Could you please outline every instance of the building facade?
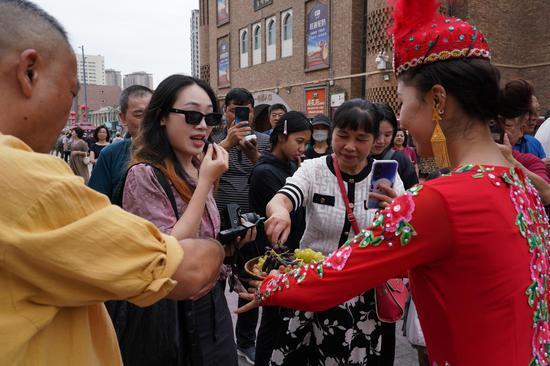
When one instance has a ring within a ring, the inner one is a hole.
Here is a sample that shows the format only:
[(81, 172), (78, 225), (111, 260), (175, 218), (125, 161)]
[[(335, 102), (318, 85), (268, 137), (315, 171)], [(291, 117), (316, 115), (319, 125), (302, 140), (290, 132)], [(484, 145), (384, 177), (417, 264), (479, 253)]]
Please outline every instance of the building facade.
[(84, 55), (84, 61), (83, 63), (82, 53), (75, 52), (77, 59), (77, 65), (78, 79), (81, 84), (84, 84), (84, 73), (86, 76), (86, 84), (105, 85), (105, 72), (104, 57), (100, 55)]
[(105, 72), (105, 85), (112, 86), (116, 86), (120, 88), (122, 88), (122, 81), (121, 72), (116, 70), (110, 69), (106, 69)]
[(153, 79), (152, 74), (147, 73), (142, 71), (125, 75), (123, 81), (123, 85), (124, 89), (130, 86), (135, 85), (140, 85), (145, 86), (153, 90)]
[(199, 37), (199, 9), (194, 9), (196, 10), (192, 10), (191, 23), (191, 61), (192, 77), (200, 77), (200, 60)]
[[(393, 49), (386, 31), (391, 16), (385, 0), (315, 0), (305, 1), (277, 0), (199, 0), (200, 58), (200, 77), (208, 81), (221, 100), (231, 87), (245, 87), (253, 93), (257, 104), (281, 102), (310, 116), (321, 113), (330, 115), (343, 101), (358, 97), (388, 103), (397, 111), (399, 107), (396, 92), (396, 82), (392, 70)], [(525, 78), (533, 83), (543, 111), (550, 108), (550, 34), (547, 30), (545, 14), (550, 14), (550, 2), (543, 0), (533, 0), (519, 7), (514, 0), (443, 0), (441, 11), (464, 19), (479, 26), (489, 40), (494, 62), (501, 70), (504, 82), (512, 78)]]

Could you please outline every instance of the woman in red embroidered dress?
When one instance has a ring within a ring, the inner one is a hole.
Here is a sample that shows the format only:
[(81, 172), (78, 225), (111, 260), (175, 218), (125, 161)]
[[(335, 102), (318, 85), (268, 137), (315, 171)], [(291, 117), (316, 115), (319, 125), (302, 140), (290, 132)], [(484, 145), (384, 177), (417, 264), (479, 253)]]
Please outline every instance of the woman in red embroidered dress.
[[(395, 44), (394, 66), (398, 80), (398, 93), (403, 103), (400, 116), (401, 124), (414, 136), (420, 155), (432, 156), (430, 141), (435, 121), (440, 117), (451, 164), (454, 168), (451, 174), (415, 187), (406, 194), (395, 199), (391, 206), (380, 212), (374, 223), (323, 262), (303, 267), (283, 275), (272, 275), (262, 282), (258, 293), (248, 295), (253, 301), (239, 311), (261, 304), (283, 306), (308, 311), (320, 311), (334, 306), (399, 274), (408, 274), (432, 365), (500, 365), (517, 366), (550, 364), (550, 337), (548, 307), (548, 250), (550, 233), (547, 219), (536, 191), (520, 170), (512, 168), (491, 138), (488, 122), (496, 118), (499, 89), (499, 72), (490, 63), (487, 41), (477, 28), (459, 19), (445, 17), (437, 13), (438, 3), (433, 0), (398, 0), (394, 7), (394, 23), (392, 31)], [(279, 213), (279, 207), (271, 207), (272, 215), (266, 223), (266, 231), (273, 241), (285, 241), (289, 226)]]

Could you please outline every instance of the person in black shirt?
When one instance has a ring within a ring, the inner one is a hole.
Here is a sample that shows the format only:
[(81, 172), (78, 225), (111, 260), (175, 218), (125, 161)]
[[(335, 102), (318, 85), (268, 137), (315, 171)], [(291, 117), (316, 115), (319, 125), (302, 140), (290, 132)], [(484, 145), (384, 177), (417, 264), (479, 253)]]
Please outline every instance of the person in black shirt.
[(103, 124), (95, 129), (93, 134), (94, 140), (90, 148), (90, 162), (95, 166), (97, 160), (102, 150), (109, 144), (110, 136), (109, 130)]
[(418, 177), (414, 166), (408, 156), (401, 152), (393, 149), (391, 143), (393, 140), (397, 131), (397, 119), (394, 112), (389, 105), (382, 103), (376, 103), (377, 110), (384, 118), (379, 122), (378, 131), (378, 135), (372, 148), (370, 156), (376, 160), (396, 160), (398, 163), (398, 173), (403, 182), (405, 189), (408, 189), (418, 183)]
[(331, 154), (333, 149), (330, 146), (330, 122), (329, 118), (324, 115), (316, 115), (312, 120), (313, 131), (311, 143), (308, 146), (305, 153), (305, 159), (311, 159)]
[[(272, 147), (271, 152), (266, 152), (261, 156), (250, 177), (250, 186), (249, 191), (250, 209), (265, 217), (267, 204), (285, 183), (287, 178), (293, 175), (296, 170), (312, 134), (311, 125), (306, 116), (300, 112), (292, 111), (283, 115), (275, 126), (270, 137)], [(270, 360), (276, 338), (280, 333), (284, 309), (274, 307), (264, 308), (256, 342), (256, 353), (255, 366), (267, 365)], [(292, 251), (299, 247), (299, 243), (305, 228), (305, 209), (301, 208), (291, 214), (292, 224), (290, 234), (286, 243), (282, 243)], [(258, 247), (263, 248), (271, 245), (262, 226), (258, 230), (256, 240)]]

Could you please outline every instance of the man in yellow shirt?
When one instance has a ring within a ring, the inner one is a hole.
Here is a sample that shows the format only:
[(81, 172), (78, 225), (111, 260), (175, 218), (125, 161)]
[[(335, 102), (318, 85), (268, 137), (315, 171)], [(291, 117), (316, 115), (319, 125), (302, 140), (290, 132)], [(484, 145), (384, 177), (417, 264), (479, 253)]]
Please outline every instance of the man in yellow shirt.
[(47, 154), (65, 123), (72, 101), (78, 90), (75, 57), (63, 29), (56, 20), (31, 3), (23, 0), (0, 0), (0, 163), (0, 365), (121, 365), (121, 360), (115, 334), (102, 302), (111, 299), (125, 299), (141, 306), (147, 306), (162, 298), (185, 299), (196, 294), (216, 280), (225, 253), (219, 244), (209, 240), (185, 240), (179, 243), (175, 238), (160, 234), (154, 225), (111, 205), (106, 197), (86, 187), (81, 178), (74, 176), (64, 161)]

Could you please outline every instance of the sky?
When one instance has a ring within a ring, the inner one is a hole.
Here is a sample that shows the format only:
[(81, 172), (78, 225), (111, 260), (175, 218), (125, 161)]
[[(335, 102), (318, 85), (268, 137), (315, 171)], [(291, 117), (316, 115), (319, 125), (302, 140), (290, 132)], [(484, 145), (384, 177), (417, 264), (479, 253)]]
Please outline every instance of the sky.
[(122, 75), (138, 71), (144, 71), (152, 74), (155, 87), (165, 78), (174, 73), (191, 74), (190, 28), (191, 10), (198, 9), (199, 4), (198, 0), (131, 0), (32, 0), (58, 20), (67, 30), (71, 44), (76, 52), (81, 52), (79, 46), (83, 45), (86, 54), (104, 56), (106, 69), (113, 69), (121, 71)]

